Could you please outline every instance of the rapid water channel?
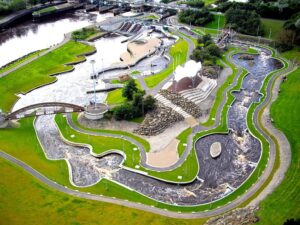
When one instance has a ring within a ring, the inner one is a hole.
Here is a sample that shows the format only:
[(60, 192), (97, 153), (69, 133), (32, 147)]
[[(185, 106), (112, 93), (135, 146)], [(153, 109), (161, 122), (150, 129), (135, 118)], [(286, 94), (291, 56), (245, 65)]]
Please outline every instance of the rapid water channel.
[[(242, 89), (234, 93), (235, 99), (228, 112), (228, 125), (230, 132), (227, 134), (212, 134), (199, 139), (196, 143), (196, 151), (200, 169), (196, 179), (192, 182), (188, 184), (173, 184), (155, 179), (117, 166), (122, 164), (123, 156), (118, 154), (112, 154), (99, 158), (91, 155), (88, 148), (79, 146), (71, 146), (62, 141), (52, 116), (43, 116), (38, 118), (35, 123), (35, 129), (43, 147), (46, 155), (50, 159), (55, 160), (62, 159), (66, 160), (69, 166), (70, 179), (72, 180), (73, 184), (80, 187), (94, 185), (103, 178), (110, 179), (147, 196), (159, 201), (166, 203), (180, 205), (196, 205), (208, 203), (222, 198), (232, 192), (242, 184), (249, 177), (256, 167), (259, 161), (262, 149), (259, 140), (252, 136), (247, 127), (246, 118), (248, 110), (252, 103), (259, 100), (260, 96), (259, 92), (262, 84), (267, 74), (282, 67), (282, 63), (279, 61), (270, 57), (270, 52), (266, 51), (262, 51), (260, 55), (255, 55), (254, 60), (249, 61), (241, 58), (239, 53), (233, 56), (234, 63), (247, 69), (249, 73), (244, 79), (242, 83)], [(221, 155), (217, 158), (210, 157), (210, 146), (218, 141), (221, 145)], [(188, 167), (183, 173), (177, 175), (184, 176), (189, 173)]]

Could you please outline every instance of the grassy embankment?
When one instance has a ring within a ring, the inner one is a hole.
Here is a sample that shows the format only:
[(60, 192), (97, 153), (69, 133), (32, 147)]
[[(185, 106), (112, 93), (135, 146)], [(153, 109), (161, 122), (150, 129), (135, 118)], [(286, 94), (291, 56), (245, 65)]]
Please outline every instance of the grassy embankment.
[(29, 54), (14, 61), (15, 62), (10, 63), (6, 66), (1, 68), (0, 70), (0, 74), (8, 71), (29, 60), (37, 56), (43, 52), (47, 50), (45, 48), (44, 50), (40, 50)]
[(106, 32), (102, 32), (98, 29), (94, 27), (90, 27), (88, 28), (83, 28), (79, 30), (72, 32), (72, 38), (75, 40), (83, 40), (88, 41), (93, 39), (99, 37), (105, 33)]
[(84, 56), (78, 56), (95, 50), (90, 46), (76, 42), (71, 41), (49, 53), (18, 69), (12, 72), (4, 77), (0, 79), (0, 91), (1, 95), (0, 108), (5, 111), (9, 111), (14, 103), (18, 98), (15, 94), (22, 93), (26, 93), (35, 88), (43, 85), (51, 83), (56, 81), (56, 78), (49, 75), (57, 74), (73, 70), (73, 65), (65, 65), (68, 64), (77, 63), (86, 59)]
[(17, 166), (13, 165), (0, 157), (0, 172), (2, 175), (0, 181), (0, 209), (0, 215), (1, 221), (5, 221), (5, 224), (16, 225), (30, 225), (34, 224), (45, 225), (51, 224), (70, 225), (98, 225), (100, 220), (102, 225), (115, 224), (123, 224), (142, 225), (140, 224), (173, 225), (177, 224), (186, 225), (200, 225), (204, 223), (206, 219), (188, 220), (170, 218), (122, 206), (101, 202), (76, 198), (60, 192), (56, 191), (42, 183)]
[[(300, 147), (300, 116), (299, 118), (300, 106), (299, 92), (300, 88), (300, 69), (298, 69), (289, 75), (286, 81), (280, 85), (280, 93), (277, 100), (271, 105), (271, 116), (274, 121), (274, 126), (281, 130), (287, 137), (291, 146), (291, 163), (283, 181), (277, 189), (260, 204), (260, 209), (258, 213), (260, 220), (258, 224), (271, 225), (280, 225), (290, 218), (299, 218), (300, 212), (299, 203), (300, 205), (300, 183), (299, 179), (300, 173), (300, 155), (299, 151)], [(295, 50), (284, 53), (292, 60), (300, 53)]]
[(184, 64), (186, 62), (188, 50), (188, 42), (182, 39), (179, 39), (170, 49), (170, 54), (172, 61), (165, 70), (157, 74), (149, 76), (144, 78), (146, 85), (150, 88), (152, 88), (159, 84), (159, 83), (165, 79), (171, 74), (173, 73), (173, 62), (174, 64), (174, 68), (176, 68), (176, 66)]
[(262, 18), (261, 21), (263, 25), (264, 29), (264, 36), (265, 38), (269, 38), (273, 40), (277, 40), (276, 39), (279, 33), (283, 28), (283, 25), (285, 21), (281, 20), (276, 20), (272, 19)]
[(39, 15), (44, 13), (53, 12), (57, 10), (57, 7), (56, 6), (52, 6), (50, 7), (49, 7), (42, 9), (39, 10), (32, 13), (34, 14), (31, 15)]

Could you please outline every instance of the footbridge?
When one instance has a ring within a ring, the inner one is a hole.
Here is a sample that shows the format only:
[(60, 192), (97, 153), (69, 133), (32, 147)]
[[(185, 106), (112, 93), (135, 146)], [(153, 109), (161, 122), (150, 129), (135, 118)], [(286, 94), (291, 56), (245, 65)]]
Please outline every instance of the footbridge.
[(174, 9), (179, 11), (182, 10), (186, 10), (188, 9), (193, 10), (197, 10), (199, 9), (195, 8), (185, 5), (181, 4), (167, 4), (159, 2), (150, 1), (138, 0), (99, 0), (99, 5), (103, 5), (120, 4), (139, 5), (141, 5), (153, 7), (167, 9)]
[(43, 103), (40, 103), (31, 105), (17, 110), (6, 115), (5, 119), (8, 120), (12, 120), (19, 119), (27, 117), (32, 117), (42, 115), (58, 114), (61, 113), (79, 112), (86, 111), (84, 107), (73, 104), (68, 103), (56, 102), (47, 102)]

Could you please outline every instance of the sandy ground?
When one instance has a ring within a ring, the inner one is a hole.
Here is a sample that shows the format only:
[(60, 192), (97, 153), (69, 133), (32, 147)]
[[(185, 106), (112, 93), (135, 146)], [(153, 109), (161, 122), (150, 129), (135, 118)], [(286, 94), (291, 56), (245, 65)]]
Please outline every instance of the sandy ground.
[(192, 115), (191, 117), (187, 117), (185, 120), (187, 124), (191, 127), (194, 127), (198, 125), (199, 123)]
[(158, 152), (153, 152), (147, 153), (147, 159), (146, 163), (149, 165), (160, 168), (162, 168), (170, 166), (177, 162), (177, 161), (179, 158), (177, 152), (177, 147), (179, 143), (179, 140), (175, 139), (173, 139), (162, 151)]
[(144, 43), (130, 42), (127, 47), (129, 51), (126, 52), (122, 54), (121, 55), (120, 57), (122, 61), (122, 64), (131, 65), (135, 64), (137, 61), (147, 55), (156, 51), (156, 47), (160, 46), (161, 42), (161, 40), (157, 38), (151, 38)]
[[(174, 124), (168, 128), (162, 133), (156, 136), (144, 136), (136, 134), (133, 134), (140, 137), (146, 140), (150, 143), (151, 148), (150, 152), (155, 152), (164, 151), (164, 150), (181, 132), (189, 127), (188, 123), (184, 121), (180, 121), (180, 122)], [(85, 119), (85, 117), (81, 113), (78, 120), (80, 124), (84, 126), (89, 128), (109, 130), (120, 130), (132, 133), (134, 129), (138, 127), (139, 124), (133, 122), (123, 121), (113, 121), (115, 120), (110, 121), (106, 120), (92, 121)], [(177, 152), (177, 147), (176, 150)]]

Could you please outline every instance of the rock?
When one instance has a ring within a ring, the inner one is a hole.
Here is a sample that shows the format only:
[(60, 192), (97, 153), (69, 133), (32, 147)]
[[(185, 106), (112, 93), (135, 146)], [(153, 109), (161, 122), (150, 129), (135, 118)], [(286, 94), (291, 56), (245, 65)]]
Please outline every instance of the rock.
[(218, 157), (221, 153), (221, 143), (219, 142), (214, 142), (210, 147), (210, 154), (212, 158), (214, 158)]
[(254, 60), (255, 56), (253, 55), (247, 54), (243, 54), (239, 56), (239, 59), (244, 60)]
[(211, 79), (218, 79), (219, 77), (220, 71), (221, 71), (220, 67), (216, 66), (203, 66), (199, 73), (200, 73), (201, 76), (203, 76), (207, 77)]
[(161, 133), (167, 128), (174, 123), (180, 121), (184, 119), (183, 116), (176, 112), (172, 110), (172, 109), (161, 104), (158, 104), (156, 108), (147, 114), (142, 124), (132, 132), (142, 135), (150, 136), (154, 136), (159, 134)]
[(182, 108), (183, 110), (196, 118), (200, 117), (202, 114), (202, 112), (199, 106), (198, 106), (193, 102), (183, 97), (179, 94), (168, 90), (162, 90), (161, 89), (160, 94), (169, 100), (174, 104)]

